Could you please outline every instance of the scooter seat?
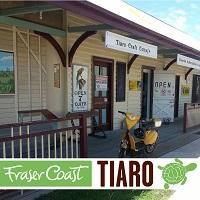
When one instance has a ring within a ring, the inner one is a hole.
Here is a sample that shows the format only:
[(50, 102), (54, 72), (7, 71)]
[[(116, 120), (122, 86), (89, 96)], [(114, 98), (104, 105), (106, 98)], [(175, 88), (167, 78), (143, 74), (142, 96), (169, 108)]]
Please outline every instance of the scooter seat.
[(143, 141), (140, 141), (135, 144), (136, 146), (136, 151), (140, 151), (144, 149), (145, 147), (145, 145)]

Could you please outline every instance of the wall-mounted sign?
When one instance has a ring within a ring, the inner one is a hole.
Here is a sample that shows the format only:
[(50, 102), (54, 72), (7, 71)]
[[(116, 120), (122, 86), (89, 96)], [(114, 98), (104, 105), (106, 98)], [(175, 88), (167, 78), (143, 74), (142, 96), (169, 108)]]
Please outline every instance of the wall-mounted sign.
[(181, 96), (189, 96), (190, 92), (190, 87), (187, 85), (182, 85), (181, 88)]
[(54, 64), (54, 87), (60, 88), (60, 64)]
[(14, 53), (12, 52), (0, 51), (0, 94), (13, 94), (15, 93), (15, 89), (14, 72)]
[(177, 64), (180, 65), (185, 66), (191, 68), (197, 69), (200, 70), (200, 61), (195, 59), (190, 58), (179, 54), (177, 54)]
[(88, 73), (88, 69), (86, 66), (78, 65), (73, 65), (73, 86), (72, 90), (73, 94), (73, 111), (77, 112), (78, 111), (86, 111), (87, 109), (88, 103), (87, 96), (88, 90), (87, 85), (88, 77), (87, 79)]
[(105, 47), (121, 51), (129, 53), (134, 54), (140, 55), (153, 58), (157, 58), (157, 46), (156, 46), (146, 43), (133, 39), (127, 37), (114, 33), (107, 31), (106, 30), (105, 37)]
[(100, 75), (96, 76), (96, 82), (95, 80), (96, 87), (96, 91), (107, 91), (108, 85), (108, 76), (105, 76)]
[(141, 91), (141, 81), (134, 80), (130, 80), (129, 83), (129, 91)]

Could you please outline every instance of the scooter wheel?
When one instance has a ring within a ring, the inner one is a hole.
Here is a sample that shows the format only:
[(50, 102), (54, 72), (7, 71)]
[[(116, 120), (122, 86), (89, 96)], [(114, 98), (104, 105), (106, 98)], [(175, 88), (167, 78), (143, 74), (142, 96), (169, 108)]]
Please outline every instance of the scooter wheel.
[(157, 145), (153, 144), (150, 144), (152, 145), (146, 145), (146, 148), (145, 149), (146, 153), (150, 154), (151, 153), (155, 150), (155, 146)]
[(120, 158), (124, 158), (126, 153), (126, 150), (124, 149), (120, 149), (118, 157)]

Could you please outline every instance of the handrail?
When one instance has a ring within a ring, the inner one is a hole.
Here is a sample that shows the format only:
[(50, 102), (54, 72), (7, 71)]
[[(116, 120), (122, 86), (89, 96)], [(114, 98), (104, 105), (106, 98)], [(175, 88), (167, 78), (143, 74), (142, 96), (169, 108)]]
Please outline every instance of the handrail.
[(9, 128), (14, 127), (12, 128), (17, 127), (30, 125), (45, 124), (57, 122), (60, 122), (68, 120), (76, 119), (80, 119), (81, 118), (80, 114), (79, 116), (69, 116), (61, 118), (49, 120), (47, 121), (41, 120), (26, 122), (14, 123), (4, 124), (0, 125), (0, 129)]
[(0, 143), (3, 142), (13, 141), (22, 139), (31, 138), (33, 137), (45, 135), (52, 134), (56, 132), (62, 132), (76, 129), (80, 129), (84, 127), (82, 126), (76, 126), (72, 127), (62, 128), (54, 130), (43, 131), (35, 132), (28, 134), (19, 135), (11, 137), (11, 136), (0, 138)]

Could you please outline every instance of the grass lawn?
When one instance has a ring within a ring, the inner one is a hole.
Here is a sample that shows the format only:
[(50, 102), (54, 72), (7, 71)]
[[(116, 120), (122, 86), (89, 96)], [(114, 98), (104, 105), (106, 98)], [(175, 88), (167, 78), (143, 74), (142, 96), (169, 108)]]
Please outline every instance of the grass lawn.
[(65, 199), (74, 200), (168, 200), (168, 199), (173, 193), (173, 191), (167, 190), (58, 190), (60, 191), (55, 191), (46, 195), (42, 196), (36, 200), (67, 200)]

